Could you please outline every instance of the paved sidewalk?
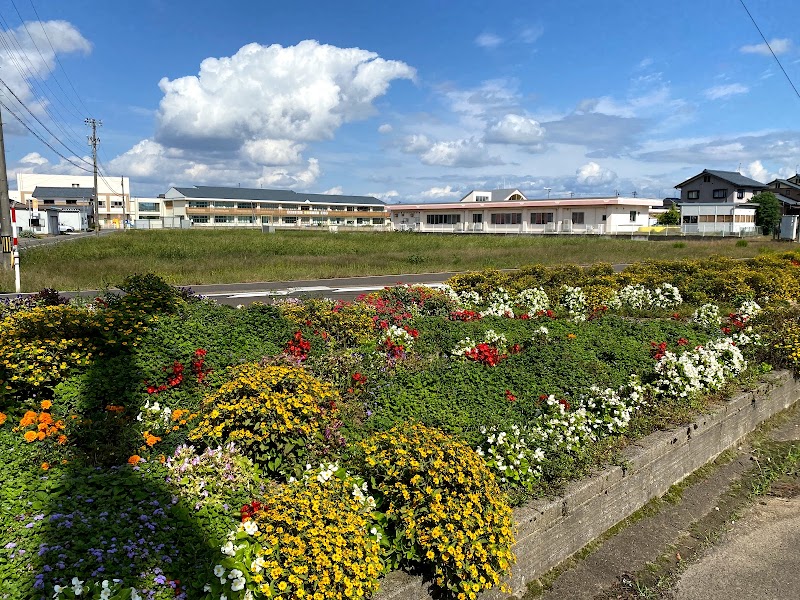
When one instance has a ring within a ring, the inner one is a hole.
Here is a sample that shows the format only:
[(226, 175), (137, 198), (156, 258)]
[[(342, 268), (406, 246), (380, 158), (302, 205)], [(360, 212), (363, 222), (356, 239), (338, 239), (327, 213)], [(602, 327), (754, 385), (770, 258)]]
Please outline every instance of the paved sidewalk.
[[(640, 598), (670, 600), (800, 600), (800, 474), (796, 471), (773, 484), (769, 493), (751, 501), (748, 474), (759, 468), (748, 445), (743, 443), (732, 459), (711, 469), (708, 474), (691, 478), (691, 482), (672, 498), (656, 500), (643, 515), (601, 543), (588, 554), (567, 567), (542, 594), (529, 593), (524, 600), (632, 600)], [(765, 434), (767, 439), (779, 443), (784, 455), (795, 441), (800, 447), (800, 405), (778, 418), (782, 423)]]

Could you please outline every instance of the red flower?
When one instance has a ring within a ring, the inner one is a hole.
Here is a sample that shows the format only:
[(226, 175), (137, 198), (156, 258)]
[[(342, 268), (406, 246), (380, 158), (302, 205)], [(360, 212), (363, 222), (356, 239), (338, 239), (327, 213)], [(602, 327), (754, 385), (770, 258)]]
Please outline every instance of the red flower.
[(505, 390), (505, 395), (506, 399), (510, 402), (514, 402), (517, 399), (515, 395), (509, 390)]
[(682, 337), (678, 339), (677, 344), (680, 346), (684, 346), (688, 344), (688, 340), (686, 338)]
[(559, 399), (558, 403), (563, 406), (566, 411), (570, 411), (571, 405), (566, 399)]

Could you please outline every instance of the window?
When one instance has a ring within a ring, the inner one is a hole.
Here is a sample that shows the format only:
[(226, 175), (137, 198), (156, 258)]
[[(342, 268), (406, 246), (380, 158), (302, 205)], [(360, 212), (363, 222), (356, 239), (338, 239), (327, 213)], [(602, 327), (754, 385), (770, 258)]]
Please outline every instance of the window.
[(53, 205), (55, 204), (55, 200), (53, 199), (47, 199), (43, 200), (43, 202), (44, 205)]
[(234, 207), (234, 202), (222, 201), (216, 200), (218, 201), (214, 201), (213, 205), (216, 209), (217, 208), (229, 209)]
[(554, 213), (550, 212), (535, 212), (530, 214), (530, 223), (540, 225), (549, 223), (553, 223)]
[(254, 221), (252, 216), (238, 216), (237, 218), (237, 222), (241, 224), (252, 224)]
[(190, 208), (206, 208), (210, 206), (210, 203), (207, 201), (189, 201), (188, 206)]
[(77, 203), (77, 199), (66, 199), (66, 204), (69, 205), (76, 205)]
[(383, 225), (384, 223), (384, 222), (383, 218), (373, 218), (372, 220), (372, 224), (375, 225)]
[(123, 201), (119, 200), (116, 200), (112, 201), (112, 207), (114, 207), (118, 208), (123, 207)]
[(603, 222), (607, 222), (608, 215), (604, 214), (603, 214), (601, 218), (602, 223)]
[(270, 217), (268, 216), (262, 216), (261, 219), (261, 223), (264, 224), (270, 224)]
[(40, 218), (38, 217), (32, 217), (30, 220), (30, 226), (33, 227), (41, 227)]
[(159, 212), (159, 203), (155, 202), (139, 202), (138, 205), (140, 211), (151, 212)]
[(703, 182), (706, 183), (710, 182), (711, 180), (710, 176), (709, 175), (705, 175), (703, 178)]
[(714, 188), (712, 197), (715, 199), (723, 199), (727, 198), (728, 192), (727, 194), (727, 189), (715, 189)]
[(629, 211), (629, 218), (630, 222), (635, 222), (638, 214), (637, 211)]
[(491, 224), (503, 225), (512, 224), (522, 224), (522, 213), (492, 213), (491, 216)]
[(475, 197), (475, 201), (480, 202), (490, 201), (489, 200), (489, 196), (481, 195), (476, 195)]
[(691, 215), (687, 216), (683, 216), (682, 220), (683, 224), (697, 224), (698, 222), (698, 216), (696, 215)]
[(473, 213), (472, 216), (472, 223), (482, 223), (483, 221), (483, 214), (481, 213)]
[(283, 223), (286, 224), (296, 224), (297, 222), (297, 217), (290, 217), (286, 216), (288, 217), (283, 217)]
[(190, 215), (190, 220), (193, 224), (204, 223), (209, 223), (209, 216), (207, 215), (192, 215), (191, 217)]
[(347, 206), (346, 209), (347, 212), (354, 212), (356, 211), (356, 207), (352, 206)]
[(572, 215), (572, 223), (575, 224), (584, 224), (585, 222), (585, 213), (583, 212), (573, 212)]
[(236, 208), (243, 209), (252, 209), (254, 208), (252, 203), (250, 202), (237, 202), (236, 204)]
[(700, 223), (712, 223), (716, 222), (716, 218), (715, 215), (699, 215), (699, 219), (698, 219)]
[(743, 189), (738, 189), (737, 192), (737, 199), (743, 199), (744, 197), (745, 190)]
[(215, 216), (214, 217), (214, 223), (228, 223), (232, 222), (232, 217), (224, 215), (217, 215)]
[(106, 204), (104, 200), (99, 200), (98, 202), (98, 206), (99, 208), (103, 208), (107, 205)]
[(698, 200), (699, 198), (699, 190), (690, 190), (687, 192), (687, 196), (688, 200)]
[(433, 215), (427, 215), (427, 224), (431, 225), (448, 224), (456, 224), (460, 222), (460, 214), (435, 214)]

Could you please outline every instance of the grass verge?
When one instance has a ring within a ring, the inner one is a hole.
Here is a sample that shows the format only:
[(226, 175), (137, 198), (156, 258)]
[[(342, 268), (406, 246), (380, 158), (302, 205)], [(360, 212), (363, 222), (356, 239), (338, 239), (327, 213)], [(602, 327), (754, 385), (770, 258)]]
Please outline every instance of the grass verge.
[[(631, 239), (581, 236), (555, 237), (477, 235), (473, 236), (399, 233), (338, 233), (303, 231), (282, 231), (271, 234), (248, 230), (187, 230), (122, 231), (99, 237), (88, 237), (25, 249), (21, 255), (22, 291), (37, 291), (46, 287), (62, 290), (97, 289), (135, 273), (154, 273), (175, 285), (270, 281), (429, 272), (467, 271), (491, 268), (515, 268), (531, 264), (586, 264), (598, 262), (627, 263), (651, 259), (693, 259), (715, 255), (737, 258), (753, 257), (760, 253), (786, 250), (786, 245), (766, 239), (752, 239), (744, 247), (734, 238), (712, 239), (691, 239), (678, 243), (663, 240), (635, 241)], [(0, 272), (0, 291), (14, 290), (13, 272)]]

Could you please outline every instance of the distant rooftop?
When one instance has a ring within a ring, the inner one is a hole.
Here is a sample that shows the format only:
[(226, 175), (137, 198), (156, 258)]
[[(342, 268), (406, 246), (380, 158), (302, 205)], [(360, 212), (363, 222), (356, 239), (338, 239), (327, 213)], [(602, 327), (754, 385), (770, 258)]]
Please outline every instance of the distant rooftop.
[(374, 197), (364, 196), (321, 194), (298, 192), (291, 190), (252, 188), (200, 186), (192, 187), (173, 187), (176, 191), (188, 198), (207, 199), (218, 199), (264, 201), (281, 201), (301, 203), (306, 201), (315, 203), (356, 204), (384, 204), (384, 202)]
[(681, 188), (690, 182), (704, 175), (711, 175), (728, 182), (737, 187), (766, 188), (766, 185), (753, 179), (746, 177), (739, 173), (734, 171), (725, 171), (705, 169), (702, 173), (698, 174), (675, 186), (677, 188)]
[(32, 197), (39, 199), (43, 199), (47, 198), (52, 199), (58, 198), (81, 199), (89, 200), (93, 198), (93, 188), (73, 187), (51, 187), (37, 186), (32, 193)]

